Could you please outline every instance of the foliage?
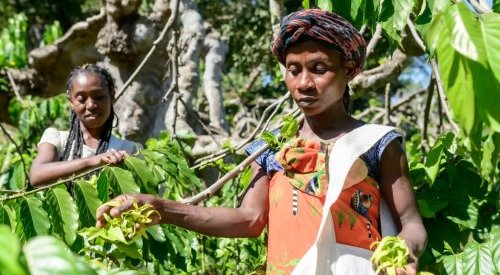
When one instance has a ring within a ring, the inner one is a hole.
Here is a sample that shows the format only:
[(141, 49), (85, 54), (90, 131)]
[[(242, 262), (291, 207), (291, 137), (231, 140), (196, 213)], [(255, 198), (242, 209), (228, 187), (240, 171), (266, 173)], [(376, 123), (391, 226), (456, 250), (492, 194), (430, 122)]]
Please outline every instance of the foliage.
[(370, 246), (377, 246), (370, 259), (370, 260), (377, 268), (375, 273), (378, 274), (382, 273), (393, 274), (397, 274), (396, 271), (397, 268), (405, 268), (407, 264), (409, 254), (409, 250), (404, 240), (399, 237), (395, 236), (385, 236), (381, 241), (375, 242)]
[[(442, 0), (358, 0), (344, 1), (322, 0), (302, 0), (303, 7), (317, 7), (335, 11), (348, 19), (359, 29), (366, 27), (365, 36), (368, 40), (379, 23), (385, 35), (366, 63), (368, 69), (390, 61), (389, 55), (397, 48), (411, 54), (408, 39), (408, 19), (413, 22), (426, 47), (425, 59), (437, 61), (441, 83), (448, 98), (453, 116), (461, 129), (457, 134), (446, 133), (423, 140), (419, 134), (412, 135), (406, 144), (411, 176), (417, 200), (429, 237), (428, 245), (420, 261), (421, 269), (439, 274), (493, 274), (499, 272), (498, 247), (500, 243), (499, 212), (500, 168), (499, 164), (500, 134), (499, 92), (500, 88), (500, 53), (498, 1), (494, 3), (493, 12), (475, 13), (465, 2)], [(9, 108), (12, 121), (16, 122), (17, 131), (13, 138), (21, 145), (22, 157), (12, 144), (0, 144), (0, 224), (0, 244), (7, 253), (0, 253), (0, 269), (10, 274), (33, 273), (36, 266), (41, 273), (62, 268), (61, 273), (109, 273), (132, 270), (137, 273), (248, 273), (261, 270), (266, 258), (265, 234), (256, 239), (230, 239), (207, 237), (167, 224), (146, 228), (145, 236), (126, 244), (90, 240), (76, 233), (94, 226), (96, 209), (106, 200), (124, 192), (155, 194), (176, 201), (195, 193), (203, 187), (201, 174), (190, 169), (190, 149), (196, 137), (181, 137), (180, 143), (164, 132), (159, 138), (149, 140), (140, 155), (127, 158), (122, 166), (105, 168), (97, 177), (74, 180), (74, 195), (70, 195), (64, 186), (28, 193), (21, 158), (29, 165), (43, 129), (51, 125), (67, 129), (68, 116), (65, 99), (62, 95), (52, 99), (24, 98), (22, 102), (12, 101)], [(226, 61), (225, 90), (234, 92), (244, 105), (228, 112), (231, 116), (245, 108), (251, 112), (258, 112), (261, 108), (255, 102), (264, 97), (284, 92), (281, 73), (269, 53), (271, 32), (270, 18), (265, 1), (227, 1), (223, 4), (199, 0), (198, 4), (207, 21), (229, 38), (230, 52)], [(46, 1), (40, 1), (26, 9), (26, 15), (12, 16), (10, 23), (3, 29), (0, 38), (0, 68), (25, 66), (27, 62), (27, 32), (33, 24), (33, 7), (47, 5)], [(218, 195), (204, 202), (205, 206), (237, 207), (253, 175), (247, 168), (234, 180), (225, 185)], [(48, 28), (46, 23), (60, 21), (64, 30), (68, 25), (55, 14), (44, 18), (45, 43), (52, 43), (61, 34), (57, 23)], [(257, 67), (263, 68), (263, 77), (257, 81), (259, 87), (245, 90), (250, 72)], [(291, 138), (299, 125), (288, 119), (280, 133)], [(235, 167), (233, 162), (220, 160), (212, 165), (222, 174)], [(261, 137), (274, 146), (281, 146), (274, 134), (265, 133)], [(378, 97), (370, 99), (370, 107), (379, 108), (383, 106)], [(92, 11), (98, 1), (85, 1), (84, 10)], [(288, 0), (285, 4), (289, 11), (297, 9), (297, 3)], [(65, 262), (64, 267), (42, 266), (53, 262)], [(244, 158), (232, 150), (234, 163)], [(143, 10), (151, 9), (151, 1), (144, 1)], [(7, 87), (8, 80), (1, 79), (0, 86)], [(412, 128), (409, 133), (419, 133), (420, 129)], [(9, 199), (13, 192), (21, 197)], [(0, 7), (12, 6), (11, 0)], [(84, 2), (75, 0), (65, 5)], [(27, 1), (19, 1), (25, 8)]]

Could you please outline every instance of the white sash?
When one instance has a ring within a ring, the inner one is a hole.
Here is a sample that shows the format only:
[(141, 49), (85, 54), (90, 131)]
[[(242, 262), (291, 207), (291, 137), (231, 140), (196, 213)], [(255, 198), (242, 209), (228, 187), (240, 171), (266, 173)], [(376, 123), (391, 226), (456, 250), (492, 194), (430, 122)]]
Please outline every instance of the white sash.
[[(323, 207), (323, 214), (316, 241), (308, 250), (295, 268), (292, 274), (338, 274), (342, 275), (349, 274), (374, 274), (370, 261), (371, 251), (356, 247), (336, 243), (332, 217), (330, 209), (339, 196), (344, 186), (345, 180), (351, 167), (358, 158), (372, 147), (386, 134), (396, 128), (386, 126), (371, 124), (366, 124), (352, 131), (338, 139), (331, 150), (329, 160), (329, 183), (325, 203)], [(382, 235), (394, 235), (397, 233), (395, 225), (385, 201), (381, 200), (380, 207), (380, 215)]]

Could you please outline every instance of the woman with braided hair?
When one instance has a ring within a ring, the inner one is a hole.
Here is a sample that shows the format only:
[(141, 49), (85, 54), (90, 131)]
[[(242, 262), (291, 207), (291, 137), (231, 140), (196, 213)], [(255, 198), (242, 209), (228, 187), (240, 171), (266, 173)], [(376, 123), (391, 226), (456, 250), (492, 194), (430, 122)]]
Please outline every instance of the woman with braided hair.
[(69, 131), (60, 131), (54, 128), (46, 129), (38, 145), (38, 154), (32, 164), (30, 174), (30, 183), (35, 187), (51, 183), (63, 178), (89, 170), (105, 164), (117, 164), (122, 162), (125, 157), (137, 151), (137, 145), (133, 142), (115, 137), (112, 133), (113, 123), (115, 115), (113, 108), (113, 102), (115, 91), (113, 79), (107, 70), (93, 64), (88, 64), (83, 66), (78, 66), (70, 73), (67, 83), (67, 95), (71, 109), (71, 125)]
[[(313, 9), (295, 12), (282, 19), (278, 36), (274, 42), (272, 52), (285, 68), (285, 84), (305, 117), (297, 134), (280, 149), (268, 149), (252, 164), (253, 178), (239, 208), (207, 207), (187, 205), (141, 194), (122, 195), (114, 198), (123, 204), (115, 207), (104, 205), (97, 212), (97, 226), (105, 226), (104, 212), (116, 217), (135, 202), (152, 204), (160, 214), (152, 223), (169, 223), (212, 236), (229, 237), (257, 237), (267, 225), (268, 236), (267, 273), (276, 274), (373, 274), (374, 270), (369, 260), (372, 253), (370, 245), (385, 235), (398, 234), (406, 242), (410, 252), (407, 267), (397, 269), (398, 274), (415, 274), (418, 266), (418, 256), (423, 252), (427, 238), (410, 183), (407, 160), (402, 145), (402, 134), (394, 128), (380, 125), (367, 124), (352, 117), (349, 112), (350, 102), (348, 83), (363, 68), (366, 52), (365, 40), (348, 21), (334, 13)], [(258, 139), (245, 149), (250, 154), (265, 144)]]

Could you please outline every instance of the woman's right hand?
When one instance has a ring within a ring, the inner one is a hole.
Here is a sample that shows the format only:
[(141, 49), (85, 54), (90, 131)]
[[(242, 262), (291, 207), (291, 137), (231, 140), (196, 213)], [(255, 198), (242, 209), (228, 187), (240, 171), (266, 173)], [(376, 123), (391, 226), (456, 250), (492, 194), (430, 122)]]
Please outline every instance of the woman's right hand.
[[(106, 220), (104, 217), (104, 213), (112, 217), (119, 217), (120, 215), (133, 207), (135, 201), (139, 207), (148, 204), (152, 205), (158, 212), (158, 203), (161, 199), (155, 196), (146, 194), (122, 194), (112, 199), (111, 203), (107, 203), (103, 205), (97, 209), (96, 218), (96, 227), (103, 228), (106, 224)], [(152, 221), (148, 225), (154, 225), (160, 223), (161, 218), (158, 213), (151, 216)], [(114, 204), (112, 201), (118, 202)]]
[(109, 151), (95, 156), (94, 158), (96, 159), (98, 165), (104, 164), (115, 165), (122, 163), (125, 158), (129, 156), (127, 152), (123, 150), (118, 151), (114, 149), (110, 149)]

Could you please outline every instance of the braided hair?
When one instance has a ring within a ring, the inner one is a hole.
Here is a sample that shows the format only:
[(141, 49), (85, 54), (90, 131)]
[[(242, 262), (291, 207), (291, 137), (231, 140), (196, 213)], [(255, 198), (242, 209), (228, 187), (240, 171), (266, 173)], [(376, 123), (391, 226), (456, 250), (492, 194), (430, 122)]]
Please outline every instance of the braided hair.
[[(83, 134), (81, 130), (80, 121), (75, 112), (71, 109), (71, 124), (68, 137), (65, 145), (64, 152), (60, 158), (61, 161), (81, 158), (82, 154), (83, 140)], [(69, 99), (71, 95), (71, 86), (74, 79), (81, 74), (93, 74), (101, 77), (101, 79), (106, 83), (109, 93), (114, 94), (114, 83), (110, 73), (106, 70), (94, 64), (87, 64), (82, 66), (78, 66), (74, 69), (73, 69), (68, 78), (66, 86), (67, 88), (67, 95)], [(111, 108), (110, 114), (104, 125), (104, 130), (101, 135), (98, 146), (96, 150), (96, 155), (106, 152), (108, 148), (112, 130), (115, 113), (112, 105)]]

